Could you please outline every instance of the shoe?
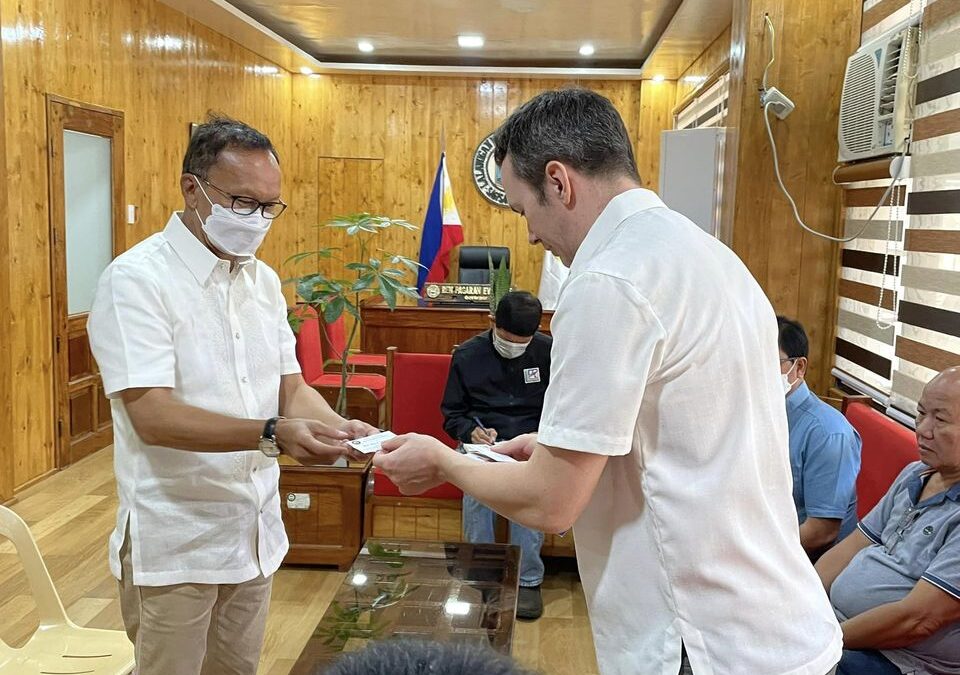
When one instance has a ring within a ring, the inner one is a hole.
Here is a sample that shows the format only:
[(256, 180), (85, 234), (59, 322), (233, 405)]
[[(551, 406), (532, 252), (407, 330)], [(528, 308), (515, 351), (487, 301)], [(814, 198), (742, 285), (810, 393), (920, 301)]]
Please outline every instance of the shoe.
[(540, 585), (532, 587), (519, 587), (516, 618), (526, 620), (536, 620), (543, 614), (543, 605)]

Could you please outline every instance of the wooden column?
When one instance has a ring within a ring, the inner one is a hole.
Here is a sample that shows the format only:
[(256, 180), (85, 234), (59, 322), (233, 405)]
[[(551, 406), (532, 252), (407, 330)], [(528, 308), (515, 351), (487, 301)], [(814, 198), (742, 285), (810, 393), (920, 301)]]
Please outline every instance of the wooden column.
[[(11, 390), (12, 382), (11, 375), (12, 365), (9, 345), (11, 336), (9, 229), (9, 215), (7, 193), (7, 183), (4, 179), (0, 184), (0, 504), (12, 498), (14, 486), (14, 458)], [(6, 130), (4, 114), (5, 106), (0, 105), (0, 166), (6, 167)], [(3, 84), (4, 74), (2, 50), (0, 48), (0, 103), (4, 100)]]
[(838, 245), (804, 232), (794, 219), (789, 204), (777, 186), (758, 91), (771, 52), (764, 17), (768, 12), (776, 30), (776, 61), (769, 71), (768, 85), (777, 87), (796, 103), (796, 110), (783, 122), (771, 114), (771, 122), (780, 157), (781, 175), (797, 203), (800, 215), (811, 228), (836, 236), (840, 231), (841, 191), (830, 179), (837, 162), (837, 127), (841, 88), (847, 58), (859, 45), (862, 0), (735, 0), (731, 31), (731, 90), (728, 123), (732, 130), (725, 160), (726, 171), (722, 235), (759, 281), (778, 313), (800, 320), (810, 336), (810, 369), (806, 380), (819, 393), (825, 395), (829, 386), (838, 271)]

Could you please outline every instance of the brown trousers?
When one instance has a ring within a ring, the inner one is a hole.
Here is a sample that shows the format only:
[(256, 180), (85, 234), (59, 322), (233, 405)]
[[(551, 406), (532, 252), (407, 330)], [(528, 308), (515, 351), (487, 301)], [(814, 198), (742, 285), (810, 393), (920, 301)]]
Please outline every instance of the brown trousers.
[(127, 635), (135, 646), (136, 675), (256, 675), (268, 611), (272, 581), (261, 576), (248, 582), (227, 585), (205, 584), (181, 584), (157, 587), (137, 586), (132, 583), (132, 567), (128, 533), (121, 552), (122, 574), (120, 585), (121, 611)]

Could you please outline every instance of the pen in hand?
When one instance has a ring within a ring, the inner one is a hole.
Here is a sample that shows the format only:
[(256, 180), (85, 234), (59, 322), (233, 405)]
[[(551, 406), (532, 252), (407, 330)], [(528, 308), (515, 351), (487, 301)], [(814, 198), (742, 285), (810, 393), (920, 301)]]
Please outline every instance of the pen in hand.
[(479, 419), (477, 416), (473, 416), (472, 419), (476, 425), (483, 433), (489, 440), (488, 444), (492, 445), (496, 437), (491, 438), (491, 433)]

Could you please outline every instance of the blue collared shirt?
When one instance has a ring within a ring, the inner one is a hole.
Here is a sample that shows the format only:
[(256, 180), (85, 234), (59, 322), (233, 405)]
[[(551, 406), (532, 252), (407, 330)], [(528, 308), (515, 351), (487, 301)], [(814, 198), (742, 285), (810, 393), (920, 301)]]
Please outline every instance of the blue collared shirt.
[[(881, 500), (859, 524), (859, 529), (873, 544), (858, 552), (832, 584), (830, 596), (839, 620), (846, 620), (878, 606), (902, 600), (921, 579), (960, 600), (960, 483), (920, 501), (924, 487), (934, 471), (919, 461), (907, 466)], [(923, 675), (954, 675), (960, 673), (960, 623), (954, 622), (927, 638), (902, 649), (882, 650), (883, 654), (903, 671)]]
[(793, 496), (800, 524), (810, 517), (842, 520), (838, 541), (854, 530), (857, 522), (855, 485), (860, 466), (861, 442), (860, 436), (841, 413), (811, 392), (805, 383), (801, 383), (786, 399), (789, 434), (789, 448), (793, 479)]

